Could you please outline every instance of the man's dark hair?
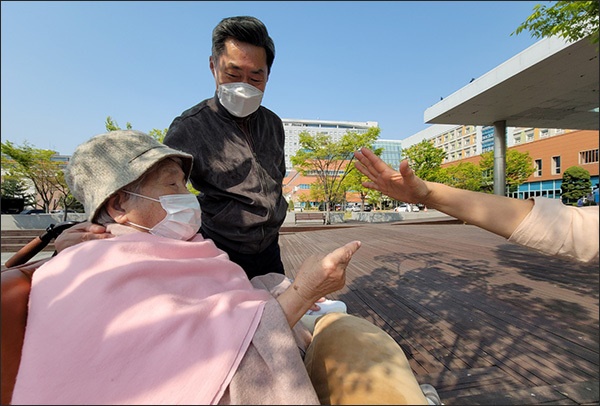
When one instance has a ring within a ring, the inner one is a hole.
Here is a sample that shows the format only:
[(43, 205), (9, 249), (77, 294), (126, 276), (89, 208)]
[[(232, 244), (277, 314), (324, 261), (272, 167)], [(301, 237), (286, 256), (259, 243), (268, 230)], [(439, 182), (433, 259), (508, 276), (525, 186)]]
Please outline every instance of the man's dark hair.
[(249, 16), (226, 17), (214, 28), (212, 36), (212, 55), (217, 59), (221, 56), (225, 49), (225, 41), (232, 37), (236, 40), (264, 48), (266, 52), (266, 60), (268, 68), (270, 74), (275, 55), (275, 49), (273, 40), (269, 35), (266, 27), (259, 19)]

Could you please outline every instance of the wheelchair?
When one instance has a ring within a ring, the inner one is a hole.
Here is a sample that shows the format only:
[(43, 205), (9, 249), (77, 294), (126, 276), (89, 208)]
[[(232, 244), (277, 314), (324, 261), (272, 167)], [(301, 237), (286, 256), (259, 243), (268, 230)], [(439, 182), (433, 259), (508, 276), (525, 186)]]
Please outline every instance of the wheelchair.
[(55, 225), (51, 224), (43, 234), (33, 239), (4, 263), (6, 268), (1, 271), (1, 342), (1, 371), (0, 400), (2, 405), (10, 404), (20, 362), (27, 318), (29, 296), (33, 272), (51, 258), (44, 259), (28, 262), (32, 258), (65, 230), (80, 222), (72, 221), (66, 221)]

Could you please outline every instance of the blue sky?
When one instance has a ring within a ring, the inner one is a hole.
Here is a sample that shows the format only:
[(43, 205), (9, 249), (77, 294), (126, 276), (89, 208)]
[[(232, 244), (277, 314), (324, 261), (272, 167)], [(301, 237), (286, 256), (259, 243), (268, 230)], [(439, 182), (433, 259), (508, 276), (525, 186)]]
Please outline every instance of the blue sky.
[(401, 140), (428, 127), (423, 118), (424, 110), (538, 41), (527, 32), (510, 35), (532, 12), (534, 5), (541, 3), (550, 5), (554, 2), (528, 1), (324, 1), (210, 2), (145, 1), (31, 2), (1, 1), (1, 139), (22, 145), (25, 141), (37, 148), (50, 149), (70, 155), (78, 145), (94, 135), (105, 132), (105, 118), (110, 115), (123, 129), (128, 121), (138, 130), (164, 129), (184, 110), (213, 95), (215, 83), (208, 67), (212, 29), (224, 17), (236, 15), (254, 15), (265, 23), (275, 43), (276, 57), (262, 104), (284, 118), (359, 121), (377, 121), (381, 129), (380, 138)]

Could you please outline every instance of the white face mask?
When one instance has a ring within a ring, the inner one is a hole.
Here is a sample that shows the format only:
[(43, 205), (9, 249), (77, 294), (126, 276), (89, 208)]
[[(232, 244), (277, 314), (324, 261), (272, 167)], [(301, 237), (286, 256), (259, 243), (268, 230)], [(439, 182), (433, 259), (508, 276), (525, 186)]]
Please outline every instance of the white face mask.
[(237, 82), (235, 83), (226, 83), (218, 85), (218, 98), (222, 105), (234, 116), (242, 118), (251, 114), (259, 108), (263, 97), (263, 92), (251, 85), (243, 82)]
[(147, 230), (152, 234), (169, 238), (183, 240), (188, 240), (198, 233), (201, 223), (201, 212), (199, 203), (195, 195), (190, 193), (180, 194), (163, 195), (156, 199), (131, 192), (125, 191), (126, 193), (161, 203), (161, 205), (167, 214), (164, 219), (153, 227), (149, 228), (130, 222), (131, 225)]

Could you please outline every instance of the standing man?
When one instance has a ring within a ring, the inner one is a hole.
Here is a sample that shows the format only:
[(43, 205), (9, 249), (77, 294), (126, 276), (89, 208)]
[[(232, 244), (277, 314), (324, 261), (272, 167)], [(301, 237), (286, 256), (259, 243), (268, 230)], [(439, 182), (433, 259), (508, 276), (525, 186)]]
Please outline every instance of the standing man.
[(209, 58), (209, 67), (215, 79), (216, 89), (214, 96), (190, 108), (174, 119), (163, 142), (169, 147), (189, 153), (195, 158), (190, 178), (193, 187), (200, 192), (199, 199), (202, 211), (201, 235), (211, 239), (245, 270), (249, 278), (271, 272), (284, 273), (278, 241), (279, 230), (285, 218), (288, 204), (282, 194), (282, 182), (285, 175), (284, 145), (285, 135), (282, 121), (276, 114), (261, 105), (262, 100), (275, 55), (274, 43), (263, 23), (254, 17), (242, 16), (225, 18), (214, 28), (212, 36), (212, 54)]

